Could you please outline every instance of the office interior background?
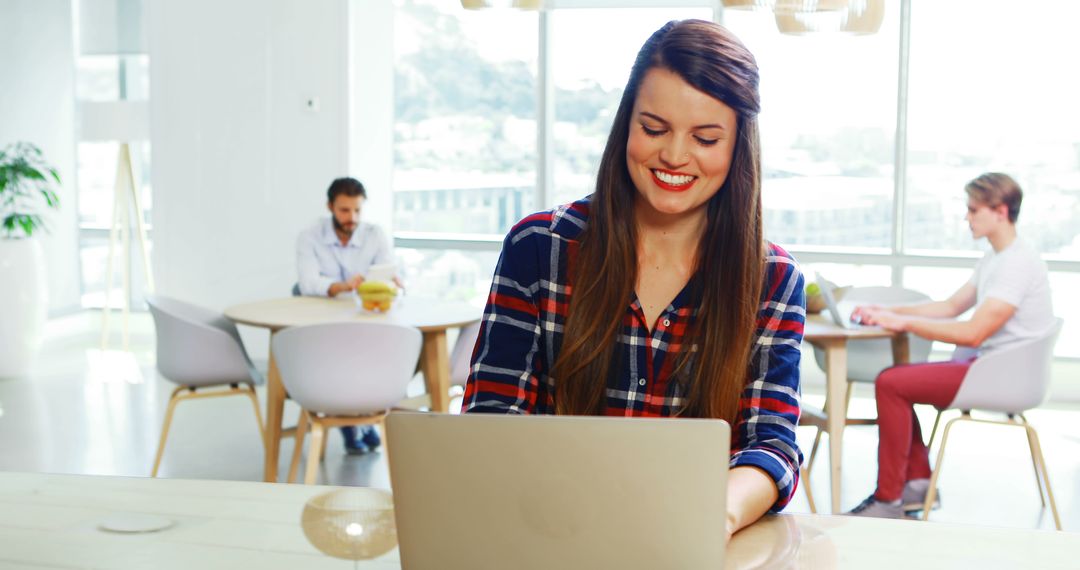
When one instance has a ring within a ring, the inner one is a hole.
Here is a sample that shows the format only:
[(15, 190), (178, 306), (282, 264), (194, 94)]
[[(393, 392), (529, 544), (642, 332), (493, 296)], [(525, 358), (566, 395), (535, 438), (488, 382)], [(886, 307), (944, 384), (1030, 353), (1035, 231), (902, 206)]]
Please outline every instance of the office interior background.
[[(1051, 402), (1080, 403), (1076, 370), (1080, 347), (1080, 129), (1080, 84), (1073, 78), (1080, 4), (1063, 0), (888, 0), (878, 33), (782, 35), (767, 12), (724, 10), (719, 0), (554, 0), (551, 10), (463, 10), (460, 0), (0, 0), (0, 145), (22, 139), (37, 144), (60, 172), (62, 208), (50, 218), (46, 247), (51, 322), (70, 324), (72, 315), (95, 314), (109, 296), (114, 307), (125, 290), (105, 273), (118, 148), (128, 141), (136, 166), (156, 290), (216, 309), (241, 302), (287, 295), (296, 278), (294, 240), (300, 230), (325, 214), (325, 189), (334, 177), (354, 175), (369, 189), (363, 217), (390, 232), (409, 293), (483, 304), (505, 232), (522, 216), (589, 194), (604, 143), (635, 52), (652, 31), (670, 19), (699, 18), (720, 20), (746, 43), (760, 64), (766, 237), (791, 251), (804, 266), (841, 285), (901, 285), (942, 299), (961, 285), (988, 245), (970, 240), (962, 185), (984, 171), (1003, 171), (1015, 177), (1026, 192), (1018, 230), (1040, 250), (1049, 266), (1055, 312), (1066, 320), (1057, 347)], [(104, 140), (91, 126), (117, 114), (145, 127), (139, 138)], [(132, 256), (130, 303), (140, 309), (145, 291), (139, 257)], [(243, 330), (245, 343), (255, 359), (266, 357), (266, 331)]]

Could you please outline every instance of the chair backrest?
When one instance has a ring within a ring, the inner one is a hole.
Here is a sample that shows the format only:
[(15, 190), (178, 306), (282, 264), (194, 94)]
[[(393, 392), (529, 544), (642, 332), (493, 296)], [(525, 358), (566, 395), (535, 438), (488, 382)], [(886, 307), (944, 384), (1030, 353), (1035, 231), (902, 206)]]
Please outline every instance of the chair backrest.
[(154, 320), (156, 335), (156, 365), (159, 372), (170, 381), (187, 386), (200, 386), (231, 383), (253, 383), (258, 377), (244, 349), (235, 325), (220, 313), (172, 298), (159, 295), (151, 295), (146, 299)]
[(1050, 380), (1053, 349), (1063, 324), (1063, 319), (1057, 318), (1054, 325), (1041, 336), (997, 349), (978, 357), (969, 368), (953, 401), (947, 408), (976, 409), (1009, 413), (1018, 413), (1041, 405), (1046, 399)]
[[(848, 380), (860, 382), (873, 382), (882, 370), (894, 364), (890, 339), (861, 339), (848, 341), (847, 348)], [(844, 296), (843, 303), (891, 305), (907, 304), (927, 301), (931, 298), (923, 293), (914, 290), (898, 287), (871, 286), (851, 288)], [(927, 362), (933, 342), (916, 335), (909, 335), (909, 363)], [(821, 369), (825, 371), (825, 358), (823, 349), (814, 347), (815, 360)]]
[(385, 411), (400, 402), (406, 395), (406, 386), (414, 374), (422, 343), (422, 335), (418, 329), (397, 324), (364, 322), (343, 322), (293, 327), (277, 332), (272, 339), (272, 350), (283, 384), (293, 400), (309, 411), (330, 415), (356, 416)]
[(467, 383), (473, 351), (476, 344), (480, 329), (480, 320), (467, 326), (462, 327), (450, 357), (450, 381), (451, 385), (463, 386)]

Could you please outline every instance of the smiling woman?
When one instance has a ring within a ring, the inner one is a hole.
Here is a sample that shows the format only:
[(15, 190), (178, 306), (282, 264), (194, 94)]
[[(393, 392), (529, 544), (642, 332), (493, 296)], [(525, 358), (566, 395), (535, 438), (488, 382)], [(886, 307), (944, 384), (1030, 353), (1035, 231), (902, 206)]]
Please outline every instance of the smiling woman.
[(759, 105), (757, 64), (747, 49), (726, 28), (698, 19), (664, 24), (641, 47), (620, 102), (600, 164), (595, 193), (577, 202), (524, 218), (507, 235), (488, 301), (462, 409), (469, 412), (634, 416), (681, 416), (727, 420), (734, 428), (728, 495), (728, 528), (731, 533), (758, 519), (765, 511), (783, 509), (794, 491), (801, 456), (793, 434), (799, 411), (799, 351), (804, 319), (803, 281), (797, 265), (785, 251), (763, 240), (757, 119)]
[(737, 119), (736, 112), (720, 101), (688, 84), (675, 72), (662, 68), (654, 68), (647, 73), (640, 89), (633, 113), (635, 128), (631, 128), (627, 144), (627, 162), (631, 178), (642, 199), (637, 202), (640, 215), (681, 215), (692, 212), (704, 217), (703, 205), (717, 192), (727, 176), (733, 154)]

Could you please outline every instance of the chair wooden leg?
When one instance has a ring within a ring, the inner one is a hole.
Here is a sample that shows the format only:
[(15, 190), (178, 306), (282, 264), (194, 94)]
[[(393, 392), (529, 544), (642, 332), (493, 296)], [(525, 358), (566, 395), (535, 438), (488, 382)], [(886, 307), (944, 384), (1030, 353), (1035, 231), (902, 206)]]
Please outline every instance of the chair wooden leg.
[(1042, 486), (1042, 480), (1043, 476), (1040, 470), (1040, 466), (1036, 451), (1035, 445), (1031, 435), (1031, 431), (1027, 430), (1027, 421), (1023, 414), (1019, 414), (1019, 416), (1023, 421), (1026, 435), (1028, 440), (1031, 457), (1035, 473), (1036, 481), (1042, 506), (1045, 508), (1046, 502)]
[(265, 452), (267, 445), (267, 441), (265, 429), (256, 392), (253, 386), (248, 385), (245, 391), (253, 405), (259, 433)]
[(287, 483), (295, 483), (304, 442), (309, 422), (310, 421), (308, 412), (302, 408), (297, 424), (296, 432), (294, 438), (294, 449), (287, 478)]
[(152, 470), (151, 477), (156, 477), (157, 475), (162, 457), (175, 408), (179, 401), (178, 396), (185, 387), (178, 387), (172, 393), (169, 400), (158, 445)]
[(933, 471), (930, 479), (929, 486), (923, 508), (922, 520), (927, 521), (935, 499), (938, 479), (943, 465), (943, 459), (949, 433), (954, 423), (967, 418), (969, 416), (963, 415), (949, 421), (945, 426), (941, 443)]
[(801, 482), (808, 501), (810, 512), (816, 514), (816, 506), (810, 484), (810, 479), (808, 469), (804, 467), (801, 470)]
[(1033, 447), (1034, 451), (1037, 456), (1037, 471), (1041, 471), (1046, 492), (1046, 496), (1050, 504), (1055, 524), (1055, 528), (1060, 531), (1062, 529), (1059, 515), (1052, 492), (1049, 480), (1044, 458), (1038, 436), (1034, 428), (1027, 424), (1025, 419), (1025, 428), (1028, 434), (1029, 440)]
[(930, 438), (927, 444), (927, 449), (931, 448), (933, 444), (943, 411), (939, 410), (935, 419)]
[(315, 484), (317, 481), (318, 470), (320, 465), (319, 456), (323, 440), (326, 434), (326, 429), (318, 417), (311, 416), (311, 443), (309, 447), (304, 483), (307, 484)]
[(329, 431), (324, 436), (320, 449), (319, 460), (324, 462), (326, 452), (327, 444), (329, 437)]
[(817, 452), (818, 452), (821, 439), (823, 432), (819, 427), (816, 432), (810, 455), (806, 463), (806, 471), (809, 472), (812, 468), (816, 459)]
[(385, 415), (378, 418), (377, 427), (382, 438), (381, 449), (381, 455), (386, 462), (389, 470), (389, 463), (390, 459), (389, 450), (389, 442), (386, 428)]
[(848, 381), (846, 388), (844, 411), (845, 420), (848, 416), (850, 406), (850, 402), (852, 398), (853, 394), (853, 386), (854, 384), (850, 381)]

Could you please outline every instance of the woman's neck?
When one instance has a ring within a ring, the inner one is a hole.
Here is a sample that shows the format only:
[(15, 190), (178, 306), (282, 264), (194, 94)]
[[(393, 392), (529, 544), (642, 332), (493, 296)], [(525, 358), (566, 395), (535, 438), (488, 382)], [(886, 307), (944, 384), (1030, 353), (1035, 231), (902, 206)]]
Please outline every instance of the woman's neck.
[(673, 215), (663, 214), (649, 208), (639, 206), (635, 211), (635, 216), (639, 253), (649, 252), (652, 256), (658, 254), (668, 256), (673, 259), (684, 256), (689, 259), (693, 259), (706, 225), (706, 212), (704, 208), (685, 214)]

